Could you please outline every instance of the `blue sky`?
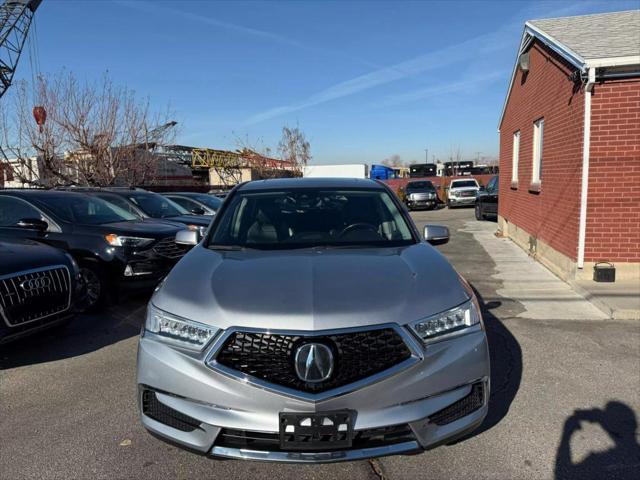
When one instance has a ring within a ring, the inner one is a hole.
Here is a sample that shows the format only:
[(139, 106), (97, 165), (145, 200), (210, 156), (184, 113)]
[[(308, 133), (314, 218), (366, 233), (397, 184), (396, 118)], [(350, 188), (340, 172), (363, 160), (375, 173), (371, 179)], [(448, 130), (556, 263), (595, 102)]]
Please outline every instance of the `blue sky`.
[[(94, 80), (107, 69), (116, 83), (126, 85), (161, 110), (169, 106), (180, 126), (177, 142), (197, 146), (235, 149), (239, 138), (248, 137), (251, 143), (276, 147), (283, 125), (300, 126), (310, 140), (315, 163), (375, 163), (394, 154), (406, 161), (424, 161), (426, 147), (430, 156), (445, 159), (459, 146), (466, 158), (498, 155), (497, 124), (524, 21), (528, 19), (631, 9), (639, 7), (639, 1), (610, 1), (325, 2), (248, 2), (108, 0), (44, 0), (36, 15), (36, 36), (41, 74), (52, 75), (66, 67), (82, 79)], [(16, 77), (31, 78), (30, 63), (25, 54)]]

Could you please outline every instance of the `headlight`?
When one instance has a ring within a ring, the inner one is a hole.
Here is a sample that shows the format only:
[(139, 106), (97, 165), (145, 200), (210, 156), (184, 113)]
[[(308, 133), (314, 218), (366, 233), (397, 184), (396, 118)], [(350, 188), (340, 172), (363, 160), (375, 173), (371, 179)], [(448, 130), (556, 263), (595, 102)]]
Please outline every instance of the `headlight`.
[(172, 343), (179, 346), (199, 351), (215, 336), (219, 329), (203, 324), (185, 319), (168, 313), (157, 308), (150, 303), (148, 306), (145, 324), (145, 330), (156, 334), (168, 343)]
[(421, 320), (411, 323), (409, 326), (424, 343), (429, 343), (442, 336), (451, 337), (466, 333), (467, 329), (480, 323), (480, 314), (477, 306), (473, 300), (470, 300), (457, 307)]
[(115, 234), (109, 234), (105, 236), (105, 240), (112, 246), (123, 247), (141, 247), (152, 243), (155, 239), (138, 237), (128, 236), (123, 236)]

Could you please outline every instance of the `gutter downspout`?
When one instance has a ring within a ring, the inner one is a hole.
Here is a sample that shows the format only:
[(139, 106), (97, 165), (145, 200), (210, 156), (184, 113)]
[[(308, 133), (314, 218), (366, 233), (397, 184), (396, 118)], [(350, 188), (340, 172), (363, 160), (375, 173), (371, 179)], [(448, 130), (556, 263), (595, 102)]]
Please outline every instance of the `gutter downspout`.
[(587, 70), (588, 79), (585, 88), (584, 121), (583, 153), (582, 166), (581, 193), (580, 206), (579, 228), (578, 251), (577, 265), (578, 269), (583, 269), (584, 265), (586, 230), (587, 200), (589, 173), (590, 143), (591, 117), (591, 93), (596, 80), (596, 69), (592, 67)]

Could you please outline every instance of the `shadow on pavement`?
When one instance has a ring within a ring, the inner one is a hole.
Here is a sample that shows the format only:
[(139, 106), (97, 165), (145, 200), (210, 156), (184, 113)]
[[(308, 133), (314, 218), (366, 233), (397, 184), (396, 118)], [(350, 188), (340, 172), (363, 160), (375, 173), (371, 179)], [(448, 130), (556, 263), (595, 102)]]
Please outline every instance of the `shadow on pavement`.
[[(624, 403), (616, 401), (610, 401), (604, 409), (577, 410), (565, 422), (557, 454), (555, 468), (555, 476), (556, 480), (565, 479), (637, 478), (640, 471), (640, 446), (636, 438), (638, 423), (635, 415), (632, 409)], [(571, 439), (582, 427), (582, 422), (598, 424), (608, 434), (615, 444), (613, 448), (602, 452), (590, 453), (580, 462), (573, 463), (571, 452)]]
[(484, 432), (490, 429), (501, 421), (507, 414), (520, 386), (522, 375), (522, 350), (516, 338), (491, 311), (501, 306), (501, 301), (485, 302), (479, 292), (472, 286), (481, 308), (487, 334), (491, 362), (489, 410), (487, 416), (479, 428), (459, 441), (465, 440)]
[(68, 326), (61, 328), (55, 328), (0, 346), (0, 370), (70, 358), (98, 350), (104, 347), (139, 334), (144, 317), (145, 308), (148, 297), (143, 294), (136, 298), (124, 298), (117, 304), (97, 313), (78, 315)]

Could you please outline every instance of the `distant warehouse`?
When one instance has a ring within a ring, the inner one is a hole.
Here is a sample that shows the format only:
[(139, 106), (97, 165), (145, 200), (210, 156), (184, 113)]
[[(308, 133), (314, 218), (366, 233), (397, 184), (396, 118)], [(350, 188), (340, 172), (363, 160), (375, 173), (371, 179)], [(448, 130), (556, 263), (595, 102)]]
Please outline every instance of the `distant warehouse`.
[(640, 278), (640, 11), (624, 12), (527, 21), (500, 121), (500, 190), (499, 221), (502, 231), (563, 278), (591, 278), (594, 264), (603, 261), (615, 263), (618, 278)]

